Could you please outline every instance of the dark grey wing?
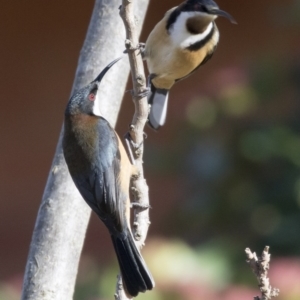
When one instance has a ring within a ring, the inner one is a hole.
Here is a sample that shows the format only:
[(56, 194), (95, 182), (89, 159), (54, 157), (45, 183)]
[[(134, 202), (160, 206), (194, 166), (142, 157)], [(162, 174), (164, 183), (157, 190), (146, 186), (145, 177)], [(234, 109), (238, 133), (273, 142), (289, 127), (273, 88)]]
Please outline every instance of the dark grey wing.
[(120, 182), (121, 160), (119, 149), (118, 139), (114, 130), (105, 118), (100, 118), (98, 125), (99, 139), (98, 162), (96, 166), (97, 168), (96, 176), (94, 180), (95, 184), (94, 187), (95, 195), (97, 202), (97, 206), (101, 214), (105, 216), (105, 221), (102, 217), (102, 219), (109, 228), (111, 230), (115, 230), (120, 233), (125, 227), (126, 222), (125, 217), (125, 203), (127, 195), (127, 191), (122, 191)]
[(121, 232), (126, 224), (125, 215), (125, 209), (126, 193), (122, 192), (119, 178), (120, 170), (120, 153), (118, 147), (118, 140), (114, 131), (105, 119), (101, 118), (98, 123), (99, 143), (96, 152), (95, 163), (87, 168), (84, 173), (77, 174), (73, 179), (79, 191), (87, 203), (92, 209), (109, 228), (111, 232), (114, 231)]
[(111, 232), (117, 234), (122, 232), (126, 226), (125, 211), (126, 191), (122, 191), (119, 177), (120, 171), (120, 160), (117, 156), (109, 168), (105, 169), (103, 173), (96, 179), (95, 184), (95, 191), (97, 202), (97, 207), (102, 215), (104, 215), (104, 218), (99, 215), (99, 216), (105, 223), (109, 228)]
[(93, 211), (101, 218), (100, 214), (101, 214), (97, 206), (97, 203), (94, 191), (95, 175), (91, 170), (88, 170), (84, 173), (77, 174), (72, 176), (74, 182), (76, 186), (83, 198)]

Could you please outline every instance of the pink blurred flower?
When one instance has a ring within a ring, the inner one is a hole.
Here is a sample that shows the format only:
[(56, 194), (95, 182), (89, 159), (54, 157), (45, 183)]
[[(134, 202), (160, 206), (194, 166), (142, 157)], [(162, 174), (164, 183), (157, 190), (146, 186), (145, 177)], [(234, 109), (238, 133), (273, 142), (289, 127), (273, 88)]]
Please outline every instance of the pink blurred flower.
[(275, 287), (280, 289), (280, 294), (291, 295), (297, 295), (300, 300), (300, 259), (298, 258), (282, 258), (271, 261), (270, 272), (270, 279), (271, 285)]
[(231, 286), (224, 292), (222, 294), (220, 298), (220, 300), (234, 300), (249, 299), (253, 299), (255, 295), (256, 296), (260, 295), (260, 293), (258, 289), (257, 290), (248, 288), (247, 287), (237, 286)]

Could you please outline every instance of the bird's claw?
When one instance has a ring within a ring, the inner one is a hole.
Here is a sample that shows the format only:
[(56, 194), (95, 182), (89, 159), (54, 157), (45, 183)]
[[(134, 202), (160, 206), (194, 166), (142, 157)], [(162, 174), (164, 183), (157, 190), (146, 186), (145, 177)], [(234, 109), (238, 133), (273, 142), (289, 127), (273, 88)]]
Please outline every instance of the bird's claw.
[(147, 44), (143, 43), (140, 42), (140, 44), (139, 42), (137, 47), (140, 49), (145, 49), (145, 45)]
[[(138, 144), (134, 143), (129, 132), (127, 132), (124, 136), (125, 142), (126, 142), (128, 157), (129, 155), (132, 164), (135, 165), (135, 157), (138, 157), (139, 155), (139, 149), (142, 147), (143, 143), (142, 141), (140, 144)], [(134, 149), (134, 154), (133, 152)]]
[(135, 159), (132, 151), (132, 147), (134, 147), (133, 143), (134, 144), (135, 144), (132, 140), (132, 139), (129, 132), (127, 132), (124, 136), (124, 137), (126, 144), (127, 153), (130, 159), (132, 164), (135, 165)]
[(132, 89), (125, 92), (129, 92), (130, 91), (132, 97), (138, 99), (145, 98), (143, 97), (148, 97), (148, 96), (150, 93), (150, 88), (146, 87), (143, 91), (139, 92), (136, 96), (134, 93), (134, 89), (133, 91)]
[(144, 59), (145, 43), (138, 43), (137, 46), (133, 47), (131, 44), (129, 48), (124, 50), (123, 52), (124, 54), (128, 54), (129, 51), (134, 51), (139, 50), (141, 51), (137, 54), (141, 54)]
[(141, 43), (139, 42), (136, 47), (132, 48), (133, 51), (138, 50), (139, 50), (139, 53), (137, 54), (141, 54), (142, 58), (144, 58), (145, 47), (145, 43)]
[(138, 93), (137, 97), (140, 98), (148, 97), (148, 96), (150, 93), (151, 92), (149, 87), (146, 87), (144, 90), (139, 93)]

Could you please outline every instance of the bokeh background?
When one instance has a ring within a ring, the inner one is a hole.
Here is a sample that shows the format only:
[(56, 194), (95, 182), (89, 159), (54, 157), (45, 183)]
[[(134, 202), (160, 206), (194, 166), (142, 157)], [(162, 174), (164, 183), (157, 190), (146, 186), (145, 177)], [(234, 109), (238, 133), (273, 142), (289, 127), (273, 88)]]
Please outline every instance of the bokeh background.
[[(236, 26), (221, 18), (216, 21), (222, 36), (215, 57), (189, 78), (177, 84), (171, 91), (167, 125), (157, 133), (147, 128), (148, 137), (145, 143), (145, 172), (150, 191), (152, 221), (146, 246), (143, 251), (146, 260), (155, 277), (157, 286), (153, 292), (142, 295), (138, 299), (159, 300), (177, 299), (194, 300), (198, 299), (221, 300), (253, 299), (258, 293), (255, 279), (245, 262), (244, 248), (248, 247), (260, 253), (265, 245), (271, 246), (272, 260), (270, 275), (272, 284), (282, 290), (279, 299), (290, 300), (300, 299), (300, 172), (300, 0), (247, 1), (219, 0), (219, 6), (233, 15), (238, 22)], [(0, 152), (0, 299), (19, 299), (25, 265), (33, 227), (63, 119), (63, 112), (71, 89), (80, 49), (84, 40), (94, 0), (29, 1), (1, 1), (0, 20), (0, 93), (1, 97), (0, 124), (1, 141)], [(114, 291), (117, 266), (108, 234), (94, 214), (90, 223), (82, 256), (74, 300), (100, 300), (111, 299)], [(180, 2), (172, 0), (151, 0), (141, 40), (145, 41), (151, 29), (162, 17), (165, 11)], [(117, 127), (119, 134), (125, 133), (132, 117), (132, 103), (127, 94), (124, 101)]]

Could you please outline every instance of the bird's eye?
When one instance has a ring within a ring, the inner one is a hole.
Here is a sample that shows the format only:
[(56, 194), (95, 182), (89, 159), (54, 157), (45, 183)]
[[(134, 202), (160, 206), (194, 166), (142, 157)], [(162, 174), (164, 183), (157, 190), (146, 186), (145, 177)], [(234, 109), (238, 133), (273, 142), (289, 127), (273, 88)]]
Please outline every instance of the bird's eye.
[(94, 93), (90, 93), (88, 97), (90, 101), (94, 101), (95, 99), (95, 94)]

